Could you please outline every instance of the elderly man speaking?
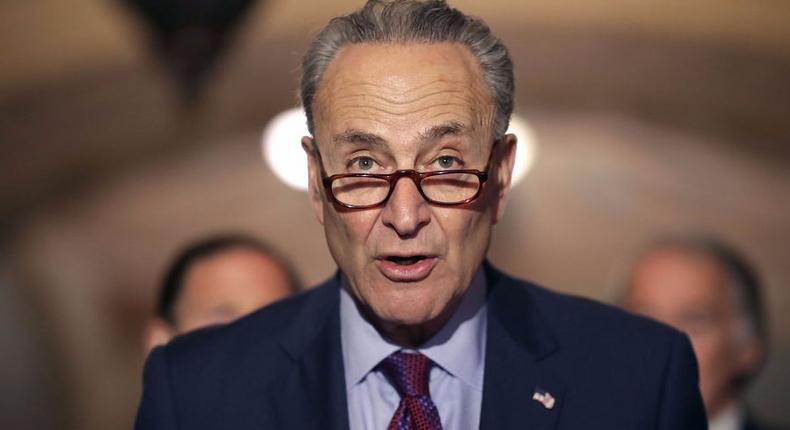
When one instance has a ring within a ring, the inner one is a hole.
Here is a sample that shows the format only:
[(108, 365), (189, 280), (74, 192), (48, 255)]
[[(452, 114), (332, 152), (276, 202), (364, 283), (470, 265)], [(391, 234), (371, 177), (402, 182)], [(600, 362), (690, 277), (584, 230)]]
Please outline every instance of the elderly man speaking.
[(586, 300), (559, 295), (501, 273), (484, 261), (493, 227), (503, 216), (514, 160), (516, 137), (505, 133), (513, 106), (513, 67), (506, 48), (482, 22), (448, 6), (444, 1), (370, 0), (360, 11), (334, 19), (319, 33), (304, 57), (301, 96), (312, 135), (300, 142), (308, 155), (310, 199), (339, 270), (336, 276), (308, 292), (263, 309), (232, 324), (183, 337), (153, 351), (146, 365), (143, 396), (136, 423), (137, 429), (566, 429), (705, 429), (706, 423), (698, 388), (696, 364), (687, 337), (669, 328)]

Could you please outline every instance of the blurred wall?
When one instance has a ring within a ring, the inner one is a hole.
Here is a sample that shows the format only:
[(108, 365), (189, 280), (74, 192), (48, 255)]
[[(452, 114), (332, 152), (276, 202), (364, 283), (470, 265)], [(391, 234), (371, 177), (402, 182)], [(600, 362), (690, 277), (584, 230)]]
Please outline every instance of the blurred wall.
[[(186, 109), (179, 102), (171, 81), (149, 52), (144, 25), (117, 0), (37, 1), (0, 3), (0, 41), (5, 57), (0, 77), (0, 243), (2, 335), (9, 352), (0, 358), (3, 381), (0, 424), (26, 422), (19, 417), (36, 415), (35, 428), (105, 429), (129, 427), (138, 401), (143, 355), (140, 337), (164, 263), (183, 242), (210, 231), (245, 230), (264, 237), (291, 257), (309, 285), (329, 276), (335, 268), (305, 195), (278, 182), (260, 158), (259, 135), (270, 116), (296, 104), (297, 66), (310, 34), (331, 16), (354, 8), (359, 2), (271, 1), (257, 5), (246, 18), (199, 105)], [(749, 395), (758, 413), (779, 422), (790, 422), (786, 407), (790, 377), (782, 365), (790, 361), (790, 247), (790, 167), (790, 13), (787, 2), (594, 0), (582, 5), (540, 1), (528, 2), (451, 2), (486, 19), (509, 45), (517, 66), (518, 110), (535, 127), (539, 154), (533, 170), (513, 191), (504, 221), (497, 227), (489, 256), (497, 266), (560, 291), (605, 299), (619, 261), (651, 235), (680, 228), (700, 228), (720, 234), (740, 247), (756, 261), (765, 280), (775, 342), (772, 359)]]

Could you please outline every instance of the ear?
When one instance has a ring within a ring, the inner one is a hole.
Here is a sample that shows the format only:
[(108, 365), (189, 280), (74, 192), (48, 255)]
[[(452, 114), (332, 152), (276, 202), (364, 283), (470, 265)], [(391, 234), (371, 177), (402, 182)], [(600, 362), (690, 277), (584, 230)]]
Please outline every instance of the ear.
[(503, 217), (507, 199), (509, 193), (511, 181), (515, 160), (517, 144), (517, 137), (512, 134), (505, 134), (499, 142), (495, 159), (496, 165), (493, 171), (494, 177), (490, 179), (495, 181), (497, 193), (496, 209), (494, 215), (493, 224), (498, 223)]
[(302, 147), (307, 156), (308, 162), (308, 188), (309, 198), (318, 222), (323, 225), (324, 221), (323, 216), (323, 201), (321, 189), (322, 188), (321, 179), (321, 169), (316, 151), (316, 147), (312, 138), (307, 136), (303, 136), (301, 141)]
[(152, 318), (147, 322), (144, 338), (144, 347), (147, 354), (156, 347), (167, 343), (174, 337), (176, 333), (169, 323), (159, 318)]

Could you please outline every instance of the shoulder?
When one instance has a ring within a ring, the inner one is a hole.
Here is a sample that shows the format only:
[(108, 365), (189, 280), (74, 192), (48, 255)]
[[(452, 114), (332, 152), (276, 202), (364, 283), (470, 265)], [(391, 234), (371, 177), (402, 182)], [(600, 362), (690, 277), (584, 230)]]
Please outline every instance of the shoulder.
[(587, 298), (555, 292), (527, 282), (522, 283), (535, 302), (542, 315), (556, 331), (560, 335), (581, 334), (585, 335), (614, 336), (629, 338), (635, 336), (653, 341), (657, 339), (671, 339), (681, 333), (667, 325), (648, 318), (632, 314), (611, 305)]
[(789, 427), (783, 426), (769, 425), (758, 419), (747, 410), (746, 416), (743, 425), (742, 430), (786, 430), (790, 429)]
[(525, 280), (516, 279), (499, 271), (496, 282), (508, 290), (509, 301), (520, 301), (533, 313), (535, 318), (540, 319), (549, 330), (560, 339), (571, 337), (582, 337), (600, 341), (617, 338), (618, 343), (628, 339), (646, 340), (653, 344), (656, 340), (671, 341), (681, 334), (676, 330), (662, 323), (626, 312), (616, 307), (587, 298), (553, 291)]
[(551, 291), (528, 282), (499, 273), (490, 292), (489, 310), (512, 339), (526, 348), (545, 374), (551, 374), (565, 386), (568, 395), (564, 400), (566, 428), (705, 428), (705, 418), (697, 384), (697, 368), (691, 345), (685, 335), (667, 325), (628, 313), (611, 306), (588, 299)]
[(202, 378), (216, 374), (218, 378), (228, 374), (228, 369), (241, 370), (247, 368), (276, 367), (289, 359), (284, 345), (293, 340), (289, 338), (310, 330), (312, 326), (321, 323), (320, 319), (336, 307), (337, 293), (335, 283), (331, 280), (315, 288), (298, 294), (260, 309), (230, 324), (202, 329), (179, 336), (163, 347), (160, 354), (170, 367), (171, 378), (183, 379)]
[(268, 428), (273, 417), (273, 400), (283, 378), (291, 374), (299, 352), (316, 339), (320, 330), (324, 328), (332, 315), (338, 314), (337, 281), (330, 280), (319, 287), (261, 309), (228, 325), (209, 328), (184, 335), (153, 351), (146, 362), (143, 385), (143, 395), (137, 418), (137, 428), (240, 428), (240, 423), (261, 422), (259, 427)]
[(618, 369), (618, 376), (635, 375), (646, 376), (645, 371), (656, 377), (650, 384), (658, 383), (671, 365), (680, 365), (696, 372), (696, 363), (687, 336), (662, 323), (625, 312), (612, 306), (589, 299), (552, 291), (529, 282), (513, 278), (500, 272), (495, 272), (494, 287), (490, 293), (489, 309), (516, 338), (527, 339), (525, 344), (538, 346), (534, 349), (540, 354), (555, 350), (551, 362), (580, 378), (582, 372), (597, 369), (601, 375), (609, 374), (605, 369)]

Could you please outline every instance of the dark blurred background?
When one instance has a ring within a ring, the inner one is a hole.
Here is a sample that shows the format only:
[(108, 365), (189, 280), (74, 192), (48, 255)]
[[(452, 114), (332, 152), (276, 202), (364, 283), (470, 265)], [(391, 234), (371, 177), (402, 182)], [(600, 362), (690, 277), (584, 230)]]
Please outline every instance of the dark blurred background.
[[(212, 231), (245, 230), (265, 238), (291, 257), (309, 285), (328, 277), (335, 269), (305, 195), (280, 183), (262, 159), (259, 141), (264, 126), (273, 115), (296, 105), (299, 60), (311, 35), (332, 16), (358, 7), (362, 1), (284, 0), (253, 1), (29, 0), (0, 2), (0, 333), (0, 427), (20, 429), (117, 429), (131, 427), (141, 385), (143, 321), (152, 311), (155, 288), (167, 260), (184, 241)], [(532, 171), (513, 190), (504, 222), (497, 227), (490, 255), (494, 265), (557, 290), (606, 300), (616, 276), (618, 263), (649, 237), (668, 230), (699, 229), (723, 236), (750, 256), (762, 274), (772, 323), (772, 356), (748, 397), (759, 416), (790, 424), (790, 288), (790, 52), (790, 2), (783, 0), (589, 0), (585, 2), (460, 0), (450, 3), (485, 19), (508, 44), (517, 66), (517, 111), (532, 124), (538, 152)]]

